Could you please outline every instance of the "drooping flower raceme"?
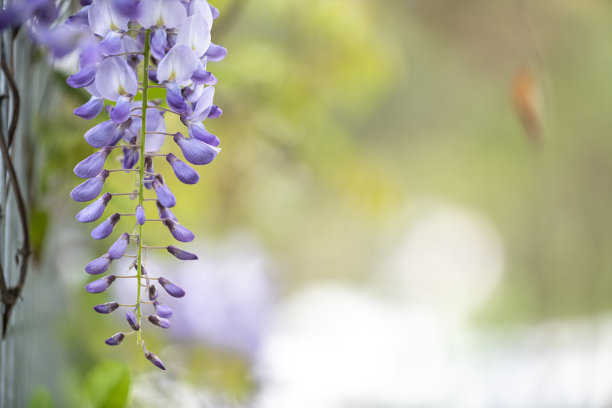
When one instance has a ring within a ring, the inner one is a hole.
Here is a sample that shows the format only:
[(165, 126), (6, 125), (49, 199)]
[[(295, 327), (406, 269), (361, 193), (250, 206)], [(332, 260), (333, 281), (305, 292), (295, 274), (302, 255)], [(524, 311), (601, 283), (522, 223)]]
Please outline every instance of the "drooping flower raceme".
[[(121, 344), (128, 335), (136, 334), (137, 343), (142, 345), (145, 357), (157, 367), (166, 368), (156, 355), (147, 350), (142, 334), (144, 320), (163, 329), (171, 327), (172, 309), (163, 303), (161, 293), (178, 298), (185, 296), (185, 291), (171, 281), (171, 277), (155, 275), (155, 266), (145, 264), (145, 251), (165, 250), (179, 260), (187, 261), (197, 259), (196, 255), (183, 250), (173, 244), (158, 246), (148, 245), (144, 231), (148, 222), (161, 222), (177, 242), (191, 242), (195, 235), (179, 222), (170, 209), (178, 203), (165, 179), (154, 170), (156, 161), (165, 159), (170, 165), (178, 181), (187, 184), (198, 184), (199, 175), (192, 165), (203, 165), (211, 163), (220, 151), (218, 138), (206, 130), (203, 121), (221, 116), (221, 109), (213, 104), (215, 76), (207, 70), (207, 62), (223, 60), (227, 51), (222, 47), (211, 43), (211, 26), (219, 11), (204, 0), (81, 0), (83, 8), (67, 20), (63, 29), (79, 33), (81, 51), (78, 72), (68, 78), (67, 83), (72, 87), (85, 89), (91, 96), (88, 102), (74, 110), (75, 115), (88, 120), (96, 118), (104, 111), (108, 113), (108, 119), (90, 128), (83, 137), (96, 151), (76, 165), (73, 172), (84, 181), (72, 190), (70, 195), (76, 201), (89, 203), (75, 216), (80, 223), (98, 223), (91, 231), (92, 238), (99, 240), (112, 237), (108, 252), (85, 265), (85, 271), (96, 278), (84, 287), (90, 293), (103, 293), (113, 284), (133, 282), (135, 289), (135, 302), (108, 301), (95, 305), (94, 310), (100, 314), (123, 313), (130, 330), (113, 334), (105, 342), (113, 347)], [(105, 191), (105, 181), (116, 172), (132, 172), (135, 179), (134, 190), (119, 192)], [(177, 115), (186, 127), (186, 133), (167, 134), (164, 118), (168, 115)], [(107, 211), (114, 200), (135, 200), (133, 213), (124, 214)], [(166, 107), (149, 99), (148, 91), (152, 87), (166, 89)], [(126, 273), (111, 272), (113, 261), (125, 257), (134, 258)], [(121, 156), (121, 169), (108, 169), (107, 160), (112, 155)], [(163, 144), (175, 146), (174, 152), (159, 154)]]

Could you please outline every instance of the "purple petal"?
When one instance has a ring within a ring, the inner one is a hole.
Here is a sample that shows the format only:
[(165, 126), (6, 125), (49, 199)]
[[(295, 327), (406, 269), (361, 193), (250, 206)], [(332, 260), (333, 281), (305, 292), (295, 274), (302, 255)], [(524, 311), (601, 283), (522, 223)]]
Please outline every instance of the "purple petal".
[(176, 205), (176, 199), (172, 192), (170, 191), (168, 187), (160, 182), (159, 178), (155, 178), (153, 181), (153, 188), (157, 196), (157, 200), (165, 207), (172, 207)]
[(196, 107), (192, 114), (189, 116), (188, 120), (194, 122), (200, 122), (204, 120), (208, 117), (209, 113), (212, 108), (213, 104), (215, 89), (214, 87), (207, 87), (203, 89), (203, 90), (198, 100), (197, 99)]
[(118, 259), (122, 257), (125, 253), (130, 242), (130, 238), (128, 233), (123, 233), (118, 240), (114, 242), (108, 251), (108, 256), (112, 259)]
[(86, 291), (90, 293), (99, 293), (104, 292), (115, 280), (117, 278), (113, 275), (109, 275), (89, 283), (85, 287)]
[(69, 16), (65, 23), (67, 25), (78, 30), (81, 29), (86, 29), (89, 27), (88, 14), (88, 5), (84, 5), (85, 7), (73, 15)]
[(80, 211), (76, 216), (77, 220), (82, 223), (88, 223), (93, 222), (100, 218), (103, 214), (109, 201), (112, 199), (112, 195), (106, 192), (104, 195)]
[(167, 248), (167, 251), (178, 259), (181, 260), (196, 260), (198, 259), (197, 255), (190, 253), (170, 244)]
[(77, 164), (74, 169), (74, 174), (81, 178), (91, 178), (96, 176), (102, 171), (107, 158), (111, 150), (110, 148), (106, 147), (99, 151), (89, 156)]
[(221, 108), (220, 109), (217, 105), (213, 105), (208, 115), (208, 119), (213, 119), (217, 118), (221, 116), (223, 112)]
[(206, 0), (191, 0), (189, 7), (189, 15), (197, 15), (204, 19), (206, 29), (209, 31), (211, 30), (213, 22), (213, 18), (214, 18), (212, 9), (209, 4)]
[(106, 254), (88, 263), (85, 267), (85, 271), (89, 274), (93, 275), (97, 275), (103, 273), (108, 270), (112, 261)]
[(175, 239), (181, 242), (191, 242), (196, 236), (189, 230), (177, 222), (173, 220), (169, 219), (165, 219), (163, 222), (169, 229), (171, 233)]
[(176, 157), (173, 153), (169, 153), (166, 157), (166, 159), (171, 166), (177, 178), (182, 182), (186, 184), (196, 184), (199, 180), (199, 175), (196, 171)]
[(133, 0), (112, 0), (112, 4), (117, 12), (124, 16), (129, 18), (136, 19), (139, 15), (138, 5), (139, 1)]
[(151, 37), (151, 44), (150, 42), (151, 49), (151, 53), (156, 59), (161, 60), (164, 56), (166, 52), (167, 42), (167, 33), (165, 29), (156, 29), (153, 33)]
[(131, 169), (135, 166), (138, 161), (139, 157), (139, 149), (135, 148), (123, 148), (124, 158), (123, 156), (122, 167), (124, 169)]
[(193, 164), (200, 165), (208, 164), (213, 161), (221, 150), (221, 149), (210, 145), (194, 138), (186, 138), (179, 133), (174, 136), (174, 141), (178, 144), (186, 160)]
[(132, 328), (133, 330), (138, 331), (140, 328), (138, 321), (136, 317), (132, 312), (128, 311), (127, 313), (126, 311), (126, 319), (128, 323)]
[(181, 298), (185, 296), (185, 291), (178, 286), (166, 279), (162, 277), (161, 276), (158, 280), (158, 281), (162, 287), (166, 290), (167, 293), (172, 296), (177, 298)]
[(150, 352), (146, 352), (145, 356), (147, 359), (148, 360), (157, 367), (163, 370), (167, 370), (166, 369), (162, 361), (154, 354)]
[(215, 135), (207, 131), (203, 123), (199, 122), (193, 122), (188, 128), (190, 136), (195, 139), (199, 140), (209, 145), (216, 147), (220, 144), (219, 138)]
[(110, 303), (100, 304), (93, 307), (94, 311), (101, 314), (107, 314), (111, 313), (119, 307), (119, 304), (116, 302), (108, 302)]
[(157, 314), (161, 317), (164, 318), (168, 318), (172, 316), (173, 312), (173, 311), (169, 306), (162, 304), (161, 305), (158, 301), (154, 301), (153, 304)]
[(208, 49), (211, 43), (210, 26), (207, 26), (207, 23), (204, 17), (199, 14), (194, 15), (189, 17), (179, 26), (176, 40), (176, 44), (184, 44), (191, 48), (197, 57), (201, 58)]
[(168, 81), (172, 81), (180, 83), (188, 81), (197, 69), (199, 64), (199, 60), (191, 48), (183, 44), (178, 44), (171, 48), (158, 65), (157, 74), (157, 80), (161, 83)]
[(75, 109), (74, 109), (73, 113), (76, 115), (88, 120), (95, 118), (102, 110), (104, 105), (104, 100), (100, 97), (92, 96), (89, 101)]
[(118, 97), (115, 107), (111, 111), (110, 116), (113, 121), (118, 124), (124, 123), (130, 118), (131, 110), (131, 98), (123, 95)]
[(213, 43), (211, 43), (208, 49), (205, 54), (207, 58), (207, 60), (213, 62), (217, 62), (221, 61), (226, 57), (227, 53), (227, 49), (219, 45), (217, 45)]
[(209, 5), (213, 19), (217, 19), (218, 18), (220, 14), (219, 10), (215, 7), (209, 4)]
[(95, 80), (96, 87), (100, 93), (104, 98), (116, 102), (120, 95), (134, 96), (138, 91), (138, 79), (136, 73), (122, 57), (111, 57), (102, 61), (99, 65)]
[(87, 131), (84, 136), (85, 139), (92, 147), (99, 148), (110, 146), (116, 134), (117, 126), (112, 120), (108, 120), (97, 125)]
[(186, 10), (179, 0), (141, 0), (139, 4), (139, 14), (137, 21), (145, 28), (159, 27), (174, 28), (178, 27), (186, 18)]
[(192, 81), (197, 84), (211, 85), (216, 85), (218, 82), (217, 78), (210, 72), (203, 68), (201, 65), (194, 73), (191, 78)]
[(156, 315), (149, 315), (148, 320), (153, 324), (160, 327), (165, 329), (171, 327), (171, 322), (168, 320), (164, 318), (160, 317)]
[(97, 176), (86, 181), (82, 183), (71, 191), (70, 195), (72, 199), (78, 202), (84, 202), (92, 200), (97, 197), (100, 193), (104, 185), (104, 183), (109, 174), (107, 170), (102, 170)]
[(110, 0), (97, 0), (88, 8), (88, 19), (93, 33), (103, 37), (105, 37), (109, 31), (124, 31), (128, 29), (129, 18), (116, 10)]
[(185, 114), (189, 113), (190, 108), (186, 101), (183, 97), (180, 87), (174, 83), (169, 83), (167, 86), (166, 100), (170, 108), (176, 113)]
[(121, 34), (113, 31), (109, 31), (104, 38), (99, 44), (101, 52), (105, 55), (111, 55), (119, 53), (121, 50), (122, 45), (121, 40)]
[(120, 332), (109, 338), (110, 339), (105, 340), (105, 343), (110, 346), (116, 346), (121, 344), (125, 337), (124, 333)]
[(91, 237), (97, 240), (103, 239), (109, 236), (112, 232), (116, 224), (120, 220), (120, 216), (117, 212), (110, 217), (91, 231)]
[(96, 74), (97, 68), (94, 64), (83, 66), (79, 72), (68, 77), (67, 82), (68, 85), (74, 88), (79, 88), (87, 86), (93, 83), (96, 78)]
[(145, 223), (146, 219), (145, 211), (142, 205), (137, 205), (136, 208), (135, 212), (137, 221), (140, 225), (143, 225)]

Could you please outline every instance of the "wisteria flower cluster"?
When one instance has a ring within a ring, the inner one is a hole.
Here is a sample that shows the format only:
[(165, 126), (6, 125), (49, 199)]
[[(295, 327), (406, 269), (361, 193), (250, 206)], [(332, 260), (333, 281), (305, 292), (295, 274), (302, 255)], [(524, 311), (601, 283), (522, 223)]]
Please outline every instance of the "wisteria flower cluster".
[[(165, 250), (179, 260), (194, 260), (198, 257), (174, 245), (152, 246), (145, 244), (144, 227), (146, 223), (159, 222), (166, 226), (174, 239), (181, 242), (191, 242), (195, 235), (179, 222), (171, 210), (176, 204), (176, 199), (165, 179), (155, 171), (156, 161), (166, 159), (179, 181), (186, 184), (196, 184), (200, 176), (190, 165), (206, 165), (213, 161), (219, 152), (219, 139), (205, 128), (203, 121), (221, 116), (222, 110), (212, 102), (217, 78), (207, 70), (207, 63), (222, 60), (227, 53), (226, 49), (211, 42), (211, 27), (219, 12), (205, 0), (81, 0), (82, 9), (67, 20), (62, 30), (78, 32), (80, 50), (79, 71), (68, 78), (67, 83), (73, 88), (83, 88), (92, 95), (89, 101), (74, 110), (75, 115), (88, 120), (96, 118), (104, 110), (110, 118), (94, 126), (85, 133), (84, 138), (97, 151), (76, 165), (73, 172), (85, 181), (73, 189), (70, 195), (77, 202), (91, 202), (75, 216), (80, 223), (94, 223), (101, 219), (114, 199), (135, 200), (134, 213), (113, 213), (91, 230), (91, 237), (100, 240), (110, 237), (118, 230), (119, 234), (105, 254), (87, 264), (84, 271), (92, 275), (105, 275), (84, 286), (89, 293), (102, 293), (118, 280), (135, 282), (136, 291), (134, 303), (125, 304), (113, 301), (96, 305), (93, 310), (104, 315), (123, 309), (130, 331), (118, 332), (106, 340), (106, 344), (117, 347), (129, 335), (135, 334), (146, 358), (159, 368), (166, 369), (161, 360), (146, 348), (142, 335), (142, 320), (165, 329), (170, 327), (171, 308), (161, 302), (160, 288), (172, 297), (181, 298), (186, 292), (166, 277), (153, 275), (154, 268), (146, 264), (146, 251)], [(106, 179), (118, 172), (132, 172), (135, 177), (134, 191), (103, 192)], [(177, 115), (188, 130), (184, 133), (167, 133), (165, 119), (167, 115)], [(108, 273), (114, 261), (126, 257), (134, 259), (125, 273)], [(150, 88), (165, 88), (167, 107), (149, 98)], [(121, 157), (121, 169), (105, 169), (107, 160), (112, 154)], [(167, 139), (178, 147), (175, 153), (159, 154)], [(122, 219), (133, 219), (133, 230), (128, 232)]]

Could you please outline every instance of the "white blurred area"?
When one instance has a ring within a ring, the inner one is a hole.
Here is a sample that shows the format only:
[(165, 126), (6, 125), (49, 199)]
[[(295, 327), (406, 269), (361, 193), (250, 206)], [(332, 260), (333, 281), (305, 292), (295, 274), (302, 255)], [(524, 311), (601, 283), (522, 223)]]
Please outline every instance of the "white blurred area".
[(424, 210), (411, 213), (388, 231), (389, 243), (374, 268), (370, 282), (360, 282), (360, 287), (339, 283), (321, 283), (301, 289), (274, 306), (268, 259), (262, 248), (246, 237), (231, 238), (223, 245), (207, 247), (205, 260), (172, 272), (179, 282), (198, 295), (173, 303), (176, 313), (173, 344), (161, 352), (177, 368), (190, 357), (181, 351), (181, 340), (203, 342), (217, 347), (235, 350), (251, 360), (259, 388), (250, 404), (229, 403), (213, 389), (191, 386), (181, 381), (178, 376), (155, 372), (139, 376), (134, 383), (133, 400), (148, 408), (175, 406), (185, 407), (320, 408), (407, 408), (411, 407), (468, 408), (521, 408), (612, 407), (612, 319), (603, 318), (584, 321), (568, 321), (494, 330), (475, 327), (470, 320), (473, 313), (484, 306), (502, 280), (505, 254), (502, 239), (491, 224), (475, 213), (449, 205), (427, 205)]
[(496, 332), (480, 330), (470, 324), (470, 315), (492, 295), (502, 276), (504, 257), (502, 241), (492, 226), (479, 216), (451, 206), (436, 206), (417, 215), (381, 262), (381, 269), (375, 273), (369, 289), (323, 284), (305, 288), (288, 299), (281, 305), (263, 354), (261, 370), (264, 386), (254, 406), (262, 408), (354, 408), (459, 407), (474, 408), (609, 407), (612, 403), (612, 320), (563, 322)]

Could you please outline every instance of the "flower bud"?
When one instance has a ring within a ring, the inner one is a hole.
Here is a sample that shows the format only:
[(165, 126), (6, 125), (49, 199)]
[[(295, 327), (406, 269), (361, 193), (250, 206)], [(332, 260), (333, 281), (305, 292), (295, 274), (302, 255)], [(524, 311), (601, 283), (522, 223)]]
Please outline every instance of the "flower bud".
[(105, 210), (108, 203), (112, 198), (112, 194), (106, 193), (101, 197), (92, 203), (79, 212), (76, 216), (76, 219), (80, 222), (85, 223), (89, 223), (95, 221), (101, 217)]
[(137, 222), (141, 225), (143, 225), (145, 223), (146, 219), (145, 211), (143, 206), (141, 205), (137, 205), (135, 211)]
[(85, 267), (85, 271), (89, 274), (93, 275), (97, 275), (103, 273), (108, 270), (112, 261), (107, 254), (106, 254), (88, 263)]
[(98, 148), (109, 146), (115, 137), (117, 132), (117, 125), (112, 120), (108, 120), (97, 125), (88, 130), (85, 134), (84, 137), (89, 144), (93, 147)]
[(158, 201), (155, 202), (157, 206), (160, 219), (170, 219), (176, 221), (177, 221), (177, 219), (171, 210), (166, 208)]
[(132, 312), (128, 311), (127, 313), (126, 311), (126, 319), (128, 323), (132, 328), (133, 330), (138, 331), (140, 328), (137, 318)]
[(99, 239), (103, 239), (109, 236), (112, 232), (116, 224), (120, 220), (120, 216), (117, 212), (110, 217), (92, 230), (91, 234), (92, 238), (99, 240)]
[(100, 304), (93, 307), (94, 311), (101, 314), (108, 314), (116, 310), (119, 306), (120, 305), (116, 302), (108, 302), (110, 303)]
[(168, 294), (172, 296), (177, 298), (181, 298), (185, 296), (185, 291), (178, 286), (173, 283), (162, 277), (161, 276), (158, 280), (159, 284), (165, 289)]
[(165, 207), (172, 207), (176, 205), (176, 200), (173, 194), (166, 185), (163, 184), (163, 178), (158, 175), (153, 181), (152, 185), (155, 192), (157, 196), (158, 201)]
[(94, 153), (83, 160), (76, 165), (74, 169), (74, 174), (81, 178), (91, 178), (96, 176), (102, 171), (108, 156), (112, 149), (108, 147), (104, 147), (104, 148)]
[(145, 355), (146, 358), (157, 367), (163, 370), (167, 370), (166, 369), (163, 363), (156, 355), (152, 353), (147, 351)]
[(100, 293), (105, 291), (115, 280), (117, 276), (111, 275), (107, 276), (99, 279), (89, 283), (85, 287), (86, 291), (90, 293)]
[(102, 170), (98, 175), (82, 183), (76, 187), (71, 191), (70, 195), (72, 199), (78, 202), (83, 202), (90, 201), (97, 197), (100, 193), (104, 185), (106, 179), (109, 175), (109, 172), (106, 170)]
[(171, 323), (168, 319), (162, 318), (156, 315), (148, 315), (148, 320), (153, 324), (160, 327), (165, 329), (171, 327)]
[(130, 237), (128, 233), (123, 233), (118, 240), (113, 243), (108, 252), (108, 256), (112, 259), (118, 259), (122, 257), (125, 253), (130, 241)]
[(173, 311), (169, 306), (162, 304), (161, 304), (157, 301), (153, 301), (153, 305), (158, 315), (163, 318), (168, 318), (172, 316), (173, 312)]
[(173, 153), (169, 153), (166, 157), (166, 159), (171, 166), (177, 178), (182, 182), (186, 184), (196, 184), (199, 180), (199, 175), (196, 171), (176, 157)]
[(168, 227), (173, 237), (179, 241), (184, 242), (191, 242), (196, 236), (189, 230), (177, 222), (173, 220), (169, 219), (164, 219), (163, 223)]
[[(152, 157), (146, 155), (145, 160), (145, 168), (147, 173), (154, 173), (154, 169)], [(144, 178), (145, 179), (143, 180), (148, 182), (144, 183), (145, 188), (149, 189), (149, 191), (152, 187), (152, 183), (147, 181), (152, 181), (154, 176), (150, 174), (145, 174)]]
[(178, 144), (186, 160), (195, 165), (203, 165), (211, 163), (222, 149), (210, 145), (194, 138), (185, 138), (180, 132), (174, 135), (174, 141)]
[(120, 332), (109, 338), (110, 339), (105, 340), (105, 343), (110, 346), (116, 346), (121, 344), (125, 337), (124, 333)]
[(89, 120), (94, 118), (102, 111), (104, 104), (104, 99), (100, 97), (92, 96), (89, 101), (73, 110), (73, 113), (78, 116), (85, 119)]
[(197, 260), (198, 258), (196, 255), (183, 250), (173, 245), (169, 245), (167, 248), (167, 251), (174, 256), (180, 260)]
[(148, 288), (148, 297), (150, 301), (153, 301), (157, 299), (159, 295), (155, 285), (150, 285)]

